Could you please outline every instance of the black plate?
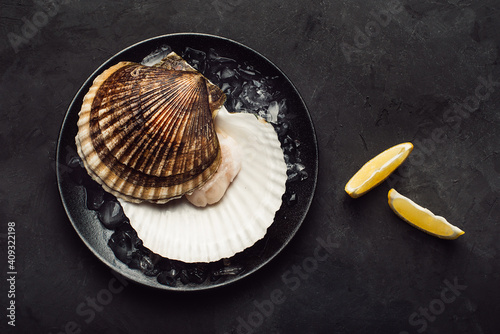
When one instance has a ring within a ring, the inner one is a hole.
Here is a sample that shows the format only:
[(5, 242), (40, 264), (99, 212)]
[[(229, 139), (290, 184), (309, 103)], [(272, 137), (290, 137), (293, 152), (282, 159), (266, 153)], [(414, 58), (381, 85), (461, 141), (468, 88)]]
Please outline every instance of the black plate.
[[(61, 198), (69, 219), (80, 237), (93, 253), (109, 267), (129, 279), (147, 286), (169, 290), (202, 290), (228, 284), (251, 274), (266, 264), (284, 248), (295, 234), (302, 223), (311, 204), (316, 184), (318, 169), (318, 155), (315, 131), (308, 111), (302, 99), (291, 82), (275, 65), (255, 51), (239, 43), (223, 38), (211, 35), (186, 33), (161, 36), (146, 40), (129, 47), (115, 55), (99, 67), (86, 81), (76, 95), (69, 107), (61, 128), (57, 150), (57, 177)], [(198, 50), (212, 55), (216, 54), (235, 60), (238, 65), (244, 64), (245, 68), (253, 68), (255, 72), (272, 79), (274, 93), (286, 99), (287, 112), (285, 119), (288, 126), (286, 134), (279, 137), (283, 145), (289, 145), (305, 168), (301, 178), (290, 174), (291, 181), (287, 183), (287, 191), (283, 198), (283, 203), (265, 237), (254, 245), (224, 262), (235, 263), (243, 269), (229, 275), (217, 276), (214, 280), (204, 276), (201, 283), (179, 282), (174, 286), (160, 284), (155, 275), (148, 276), (138, 269), (132, 269), (118, 259), (107, 244), (113, 231), (104, 227), (99, 220), (96, 211), (88, 209), (86, 202), (86, 190), (82, 184), (81, 176), (74, 176), (75, 168), (80, 168), (76, 155), (75, 138), (77, 131), (77, 121), (83, 98), (96, 76), (104, 70), (120, 61), (128, 61), (141, 62), (145, 56), (168, 45), (172, 50), (181, 55)]]

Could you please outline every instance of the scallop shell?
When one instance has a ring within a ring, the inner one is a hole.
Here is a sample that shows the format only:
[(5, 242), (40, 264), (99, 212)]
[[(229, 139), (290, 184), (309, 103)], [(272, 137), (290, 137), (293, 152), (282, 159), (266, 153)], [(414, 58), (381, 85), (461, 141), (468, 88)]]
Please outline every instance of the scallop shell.
[(164, 203), (193, 190), (205, 183), (216, 172), (221, 160), (220, 148), (215, 132), (213, 119), (226, 99), (222, 91), (193, 69), (183, 65), (178, 71), (170, 65), (181, 64), (183, 59), (171, 53), (160, 65), (152, 67), (130, 62), (121, 62), (106, 70), (95, 79), (83, 102), (78, 121), (77, 148), (87, 170), (94, 180), (101, 184), (105, 190), (123, 199), (134, 202), (147, 201), (157, 203)]
[[(164, 58), (159, 62), (152, 66), (163, 68), (168, 70), (183, 71), (199, 73), (197, 70), (190, 65), (181, 57), (174, 52), (171, 52)], [(214, 119), (216, 116), (217, 112), (220, 107), (222, 107), (226, 99), (226, 97), (222, 90), (217, 86), (213, 84), (207, 79), (205, 77), (207, 84), (207, 88), (209, 95), (209, 103)]]
[(216, 128), (234, 138), (241, 150), (241, 170), (227, 190), (223, 198), (217, 204), (201, 208), (195, 207), (184, 198), (162, 205), (154, 205), (147, 203), (130, 203), (120, 200), (125, 213), (146, 247), (161, 256), (185, 262), (211, 262), (230, 257), (242, 251), (264, 237), (268, 228), (273, 222), (276, 211), (280, 208), (287, 178), (285, 161), (277, 135), (272, 126), (250, 114), (229, 114), (223, 106), (215, 120)]

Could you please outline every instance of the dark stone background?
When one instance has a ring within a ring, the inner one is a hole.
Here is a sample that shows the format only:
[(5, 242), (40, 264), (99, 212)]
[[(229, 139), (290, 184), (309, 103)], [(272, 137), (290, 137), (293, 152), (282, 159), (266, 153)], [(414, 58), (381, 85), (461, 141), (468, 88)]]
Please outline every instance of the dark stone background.
[[(23, 1), (3, 0), (0, 5), (0, 199), (1, 327), (17, 333), (417, 333), (500, 333), (500, 244), (499, 240), (500, 142), (500, 82), (499, 49), (500, 14), (498, 1), (428, 1), (400, 0), (399, 5), (386, 1), (254, 1), (232, 0), (198, 1), (101, 1), (59, 0)], [(277, 258), (257, 273), (228, 287), (200, 293), (175, 293), (158, 291), (130, 283), (94, 315), (80, 316), (76, 308), (94, 298), (113, 281), (113, 273), (86, 248), (71, 226), (60, 201), (55, 174), (55, 151), (59, 130), (68, 105), (83, 82), (106, 59), (126, 47), (147, 38), (175, 32), (203, 32), (234, 39), (262, 53), (281, 68), (295, 84), (307, 104), (316, 127), (320, 154), (320, 171), (315, 201), (299, 233)], [(342, 189), (349, 178), (364, 162), (384, 149), (407, 140), (416, 144), (410, 159), (386, 182), (358, 200), (349, 199)], [(387, 207), (387, 191), (393, 187), (466, 231), (465, 235), (454, 241), (436, 239), (405, 224)], [(7, 327), (7, 222), (16, 222), (16, 328)], [(312, 267), (319, 237), (330, 242), (332, 254)], [(282, 292), (280, 303), (269, 307), (276, 288)], [(41, 26), (35, 31), (23, 31), (23, 27), (34, 20)], [(491, 81), (487, 91), (480, 78)], [(471, 112), (459, 106), (469, 102)], [(286, 283), (283, 277), (293, 278), (293, 283)]]

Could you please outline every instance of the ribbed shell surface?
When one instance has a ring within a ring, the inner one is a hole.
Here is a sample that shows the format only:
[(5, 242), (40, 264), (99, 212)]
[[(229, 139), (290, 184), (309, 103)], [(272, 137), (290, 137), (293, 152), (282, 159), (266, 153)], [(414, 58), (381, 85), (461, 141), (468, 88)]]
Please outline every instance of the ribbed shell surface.
[(212, 98), (208, 86), (212, 86), (199, 72), (170, 70), (160, 67), (151, 67), (129, 62), (122, 62), (105, 71), (97, 77), (84, 99), (78, 122), (79, 129), (76, 140), (78, 150), (90, 175), (108, 191), (126, 200), (134, 202), (148, 201), (158, 203), (163, 203), (193, 190), (205, 183), (217, 169), (221, 159), (219, 145), (214, 129), (213, 110), (219, 107), (210, 105)]
[(264, 237), (282, 203), (282, 197), (286, 190), (287, 168), (278, 135), (271, 124), (257, 119), (254, 115), (247, 113), (229, 113), (225, 108), (221, 108), (215, 121), (217, 130), (235, 140), (242, 158), (241, 169), (222, 199), (216, 204), (201, 209), (184, 200), (164, 205), (148, 205), (148, 203), (130, 203), (119, 200), (124, 211), (145, 247), (157, 254), (170, 259), (192, 263), (217, 261), (224, 258), (229, 258), (249, 247)]

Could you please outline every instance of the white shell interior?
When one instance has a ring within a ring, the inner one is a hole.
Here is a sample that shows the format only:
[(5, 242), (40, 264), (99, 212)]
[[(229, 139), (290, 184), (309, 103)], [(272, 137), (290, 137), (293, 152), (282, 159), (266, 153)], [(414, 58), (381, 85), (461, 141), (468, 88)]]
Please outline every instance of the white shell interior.
[(172, 201), (166, 204), (132, 203), (120, 200), (125, 213), (146, 247), (161, 256), (185, 262), (211, 262), (230, 257), (242, 251), (264, 237), (268, 228), (273, 222), (276, 211), (280, 208), (287, 178), (287, 169), (279, 141), (272, 125), (258, 119), (252, 114), (239, 113), (231, 114), (223, 106), (215, 120), (216, 127), (236, 140), (241, 151), (241, 169), (219, 203), (202, 208), (195, 207), (184, 198)]

